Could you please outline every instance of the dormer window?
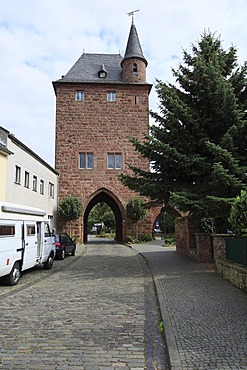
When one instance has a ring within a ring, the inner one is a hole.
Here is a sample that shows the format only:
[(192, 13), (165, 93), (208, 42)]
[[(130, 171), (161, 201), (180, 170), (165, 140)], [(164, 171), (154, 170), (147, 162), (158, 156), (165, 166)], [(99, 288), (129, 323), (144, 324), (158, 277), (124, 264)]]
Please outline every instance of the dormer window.
[(138, 67), (136, 63), (134, 63), (133, 66), (133, 73), (134, 75), (138, 75)]
[(102, 64), (100, 70), (99, 69), (98, 74), (99, 78), (106, 78), (107, 76), (107, 72), (105, 67), (104, 64)]
[(105, 78), (107, 74), (106, 72), (102, 71), (100, 72), (99, 73), (99, 77), (101, 78)]

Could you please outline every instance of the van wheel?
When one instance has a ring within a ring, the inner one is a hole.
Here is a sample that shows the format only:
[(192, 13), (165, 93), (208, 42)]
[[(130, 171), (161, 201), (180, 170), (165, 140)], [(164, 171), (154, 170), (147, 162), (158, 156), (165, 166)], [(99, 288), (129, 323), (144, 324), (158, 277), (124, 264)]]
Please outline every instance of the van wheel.
[(10, 274), (7, 275), (5, 280), (6, 284), (12, 286), (16, 285), (19, 281), (21, 276), (20, 264), (19, 262), (15, 262), (15, 263), (10, 273)]
[(53, 257), (54, 256), (50, 255), (47, 260), (44, 264), (44, 268), (47, 269), (51, 269), (53, 265), (53, 260), (54, 262)]

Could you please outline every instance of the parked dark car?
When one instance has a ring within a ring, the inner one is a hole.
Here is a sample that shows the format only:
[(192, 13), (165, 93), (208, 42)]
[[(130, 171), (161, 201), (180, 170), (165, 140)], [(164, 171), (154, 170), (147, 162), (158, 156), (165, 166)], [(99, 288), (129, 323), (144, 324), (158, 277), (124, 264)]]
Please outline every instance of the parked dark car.
[(63, 260), (65, 257), (65, 256), (70, 254), (70, 255), (74, 256), (75, 254), (76, 248), (76, 244), (74, 240), (70, 238), (71, 237), (67, 234), (65, 233), (55, 234), (55, 242), (56, 254), (56, 258)]

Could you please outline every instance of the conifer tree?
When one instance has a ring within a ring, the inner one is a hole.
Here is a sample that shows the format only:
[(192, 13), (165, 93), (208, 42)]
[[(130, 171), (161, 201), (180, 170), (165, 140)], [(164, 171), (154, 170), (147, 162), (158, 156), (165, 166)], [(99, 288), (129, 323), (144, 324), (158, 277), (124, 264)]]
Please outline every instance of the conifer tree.
[(232, 46), (226, 52), (222, 47), (221, 39), (210, 32), (204, 32), (199, 41), (192, 45), (192, 52), (183, 51), (183, 64), (172, 70), (176, 83), (172, 84), (157, 80), (156, 89), (159, 101), (159, 112), (150, 112), (156, 123), (150, 126), (150, 134), (145, 136), (142, 142), (132, 139), (131, 141), (137, 151), (151, 162), (151, 172), (146, 172), (139, 168), (132, 166), (133, 176), (124, 174), (120, 176), (121, 182), (141, 195), (149, 196), (153, 203), (158, 202), (172, 205), (182, 211), (188, 211), (193, 215), (199, 215), (203, 217), (214, 217), (218, 215), (228, 215), (232, 199), (240, 193), (241, 189), (246, 189), (247, 183), (247, 126), (246, 121), (247, 99), (247, 64), (238, 67), (237, 60), (237, 49)]

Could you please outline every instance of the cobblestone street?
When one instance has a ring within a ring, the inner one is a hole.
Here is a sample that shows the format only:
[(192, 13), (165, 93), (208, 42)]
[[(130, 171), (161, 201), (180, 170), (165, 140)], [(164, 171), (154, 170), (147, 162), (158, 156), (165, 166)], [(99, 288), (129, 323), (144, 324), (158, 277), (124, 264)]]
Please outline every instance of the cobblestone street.
[(162, 338), (157, 328), (160, 319), (150, 273), (142, 257), (128, 247), (113, 243), (89, 245), (85, 254), (80, 257), (68, 257), (63, 261), (55, 261), (54, 266), (49, 272), (39, 269), (34, 270), (24, 274), (19, 284), (14, 287), (0, 286), (1, 293), (0, 297), (1, 301), (0, 311), (1, 319), (0, 341), (1, 345), (0, 362), (0, 369), (12, 370), (35, 369), (103, 370), (118, 369), (165, 369), (165, 353)]
[[(18, 286), (10, 287), (0, 285), (1, 315), (0, 339), (1, 343), (0, 362), (0, 369), (9, 370), (53, 370), (144, 370), (247, 370), (247, 295), (220, 277), (213, 267), (198, 263), (178, 254), (174, 247), (164, 246), (162, 239), (129, 247), (104, 240), (97, 243), (89, 242), (87, 246), (79, 247), (75, 257), (67, 257), (62, 261), (55, 261), (53, 268), (48, 271), (38, 268), (23, 274)], [(157, 327), (162, 321), (164, 325), (165, 341)]]

